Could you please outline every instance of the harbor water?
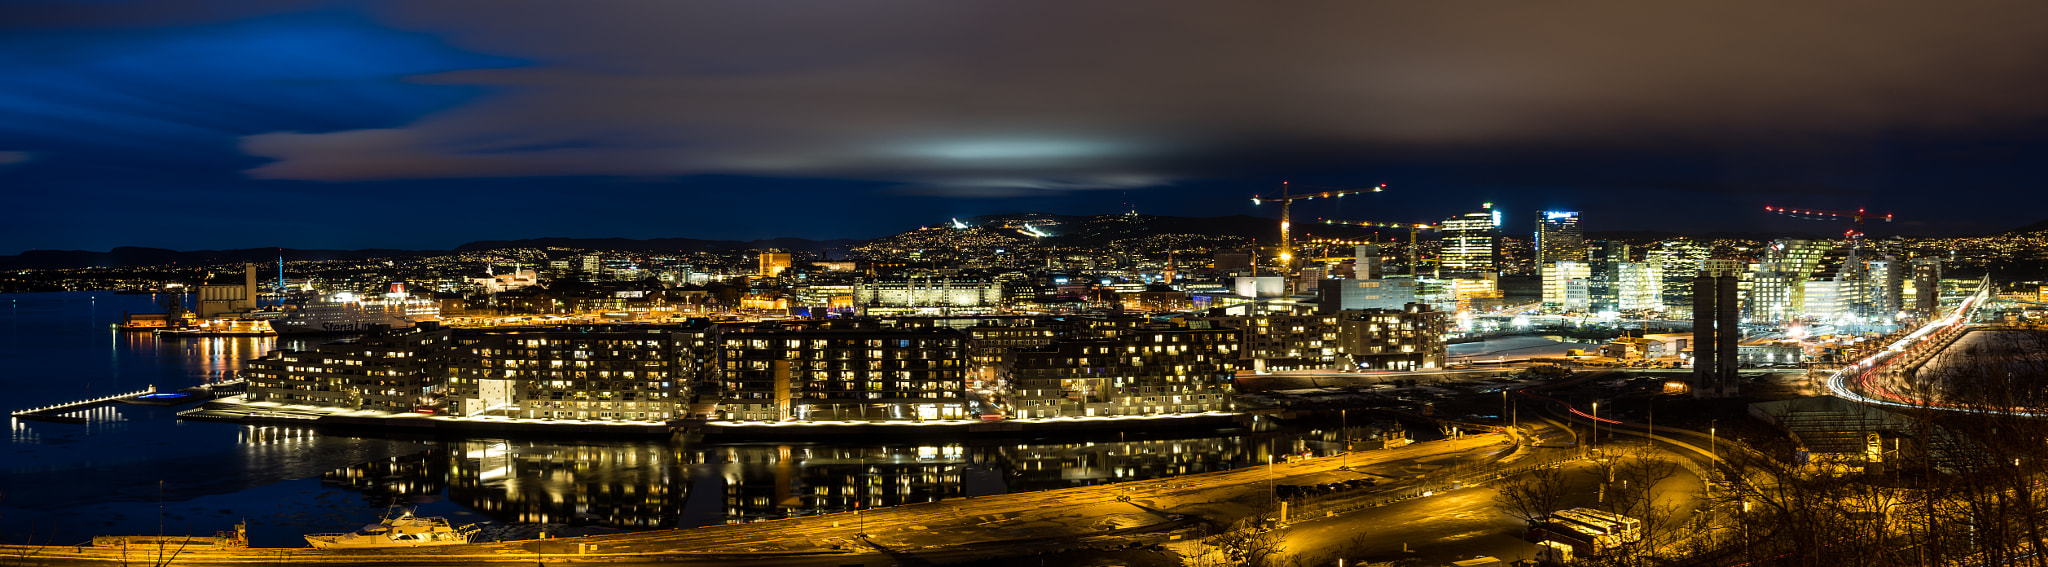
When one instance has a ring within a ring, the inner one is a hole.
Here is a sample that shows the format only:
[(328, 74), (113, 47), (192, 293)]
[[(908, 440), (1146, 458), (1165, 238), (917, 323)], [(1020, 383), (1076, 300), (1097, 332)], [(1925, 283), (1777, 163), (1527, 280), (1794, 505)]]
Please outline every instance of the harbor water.
[[(1326, 432), (1293, 431), (1283, 427), (1048, 438), (981, 438), (748, 443), (677, 440), (581, 440), (554, 438), (390, 438), (304, 428), (177, 421), (174, 407), (113, 404), (75, 413), (85, 424), (11, 420), (9, 442), (0, 452), (0, 542), (71, 545), (98, 535), (210, 535), (246, 520), (253, 546), (303, 547), (302, 533), (344, 531), (376, 520), (394, 503), (463, 523), (490, 523), (485, 533), (512, 537), (545, 528), (559, 534), (649, 529), (761, 520), (905, 503), (1162, 477), (1257, 465), (1279, 454), (1333, 450)], [(102, 292), (0, 294), (0, 409), (12, 411), (141, 390), (185, 388), (238, 375), (245, 360), (278, 348), (309, 349), (317, 339), (163, 337), (115, 330), (124, 313), (156, 311), (153, 296)]]

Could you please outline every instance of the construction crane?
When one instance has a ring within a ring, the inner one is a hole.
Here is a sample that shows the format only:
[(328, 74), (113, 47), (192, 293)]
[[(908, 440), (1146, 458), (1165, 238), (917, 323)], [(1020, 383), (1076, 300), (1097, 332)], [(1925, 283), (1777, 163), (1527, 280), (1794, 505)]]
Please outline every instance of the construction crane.
[(1283, 276), (1286, 277), (1288, 294), (1293, 295), (1293, 279), (1294, 261), (1291, 246), (1291, 205), (1296, 201), (1305, 201), (1321, 198), (1336, 198), (1357, 194), (1382, 192), (1385, 188), (1385, 184), (1368, 188), (1338, 189), (1326, 191), (1296, 194), (1292, 192), (1295, 188), (1287, 182), (1283, 182), (1282, 193), (1279, 197), (1267, 198), (1257, 195), (1252, 198), (1254, 205), (1259, 205), (1269, 201), (1281, 203), (1282, 209), (1282, 216), (1280, 224), (1280, 255)]
[(1418, 262), (1417, 258), (1418, 250), (1416, 238), (1418, 231), (1431, 230), (1441, 230), (1443, 226), (1439, 223), (1407, 223), (1347, 220), (1318, 219), (1322, 224), (1356, 226), (1378, 228), (1405, 228), (1409, 230), (1410, 240), (1408, 246), (1408, 267), (1412, 276), (1418, 274)]
[[(1880, 218), (1873, 214), (1867, 214), (1865, 209), (1861, 208), (1851, 211), (1834, 211), (1803, 209), (1794, 209), (1765, 205), (1766, 211), (1808, 220), (1851, 220), (1860, 228), (1866, 219)], [(1886, 222), (1892, 222), (1893, 214), (1887, 213), (1881, 217)]]
[[(1850, 220), (1855, 225), (1844, 233), (1844, 238), (1853, 253), (1860, 246), (1861, 228), (1866, 220), (1880, 218), (1874, 214), (1866, 213), (1866, 209), (1860, 207), (1854, 211), (1835, 211), (1804, 209), (1795, 209), (1765, 205), (1767, 211), (1806, 220)], [(1894, 217), (1890, 212), (1880, 217), (1886, 222), (1892, 222)]]

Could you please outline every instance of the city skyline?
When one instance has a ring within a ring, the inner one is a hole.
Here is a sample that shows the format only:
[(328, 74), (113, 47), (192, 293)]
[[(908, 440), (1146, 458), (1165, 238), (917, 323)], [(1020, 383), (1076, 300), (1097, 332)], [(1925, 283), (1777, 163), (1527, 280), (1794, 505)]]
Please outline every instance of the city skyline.
[[(8, 52), (0, 137), (0, 175), (19, 217), (0, 233), (0, 253), (148, 246), (185, 250), (262, 247), (444, 249), (466, 242), (544, 237), (872, 238), (953, 217), (1020, 212), (1278, 216), (1249, 197), (1278, 192), (1281, 181), (1316, 187), (1388, 186), (1388, 191), (1304, 207), (1296, 216), (1432, 223), (1487, 201), (1515, 215), (1542, 210), (1583, 211), (1591, 230), (1828, 232), (1763, 210), (1763, 205), (1898, 213), (1872, 233), (1945, 236), (1999, 232), (2041, 220), (2025, 207), (1980, 206), (2025, 198), (2048, 173), (2048, 103), (2017, 94), (2042, 90), (2035, 7), (1971, 4), (1875, 9), (1850, 4), (1671, 6), (1500, 7), (1480, 18), (1451, 7), (1335, 4), (1284, 13), (1236, 7), (892, 4), (853, 9), (825, 4), (787, 9), (648, 2), (564, 13), (546, 5), (318, 2), (261, 3), (170, 1), (92, 5), (19, 1), (0, 11)], [(1835, 26), (1841, 13), (1858, 13), (1859, 26)]]

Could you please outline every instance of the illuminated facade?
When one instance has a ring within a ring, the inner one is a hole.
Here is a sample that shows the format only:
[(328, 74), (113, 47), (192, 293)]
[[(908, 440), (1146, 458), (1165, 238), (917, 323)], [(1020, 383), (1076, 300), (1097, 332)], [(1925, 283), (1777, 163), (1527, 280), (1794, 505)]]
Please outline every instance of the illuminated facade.
[(534, 419), (632, 420), (663, 420), (684, 417), (692, 384), (708, 358), (707, 338), (702, 332), (597, 328), (573, 331), (529, 332), (457, 335), (449, 362), (450, 413), (461, 415), (494, 415)]
[(1446, 368), (1448, 359), (1445, 339), (1449, 323), (1445, 312), (1432, 309), (1426, 305), (1414, 303), (1399, 309), (1373, 309), (1340, 314), (1335, 328), (1337, 340), (1333, 341), (1341, 355), (1357, 368), (1370, 371), (1387, 370), (1425, 370)]
[(1317, 289), (1319, 311), (1326, 314), (1346, 310), (1398, 308), (1410, 302), (1416, 301), (1416, 279), (1407, 277), (1393, 278), (1330, 280), (1322, 281)]
[[(1274, 315), (1237, 317), (1201, 318), (1218, 326), (1240, 330), (1240, 362), (1249, 361), (1249, 370), (1260, 373), (1272, 371), (1331, 368), (1337, 357), (1336, 343), (1337, 337), (1337, 315)], [(1346, 282), (1361, 280), (1332, 280)]]
[(1205, 321), (1194, 321), (1187, 327), (1137, 322), (1116, 322), (1117, 328), (1092, 330), (1102, 338), (1057, 340), (1044, 347), (1013, 351), (1010, 388), (1004, 397), (1012, 416), (1021, 418), (1152, 415), (1229, 410), (1232, 375), (1237, 368), (1239, 330), (1208, 328)]
[(1711, 246), (1690, 240), (1667, 240), (1653, 245), (1645, 254), (1645, 262), (1658, 267), (1664, 278), (1662, 296), (1668, 309), (1684, 310), (1691, 308), (1693, 276), (1701, 269), (1702, 262), (1710, 256)]
[(788, 330), (774, 327), (750, 327), (719, 330), (717, 367), (722, 396), (721, 409), (727, 419), (750, 421), (820, 420), (863, 421), (969, 419), (966, 403), (967, 335), (949, 328), (901, 330), (843, 329)]
[(392, 412), (409, 412), (434, 405), (444, 386), (446, 347), (451, 331), (427, 324), (401, 330), (368, 335), (354, 342), (328, 343), (309, 351), (273, 351), (266, 356), (248, 361), (244, 373), (248, 380), (248, 400)]
[(1622, 311), (1663, 311), (1667, 308), (1663, 297), (1664, 281), (1662, 269), (1656, 264), (1625, 262), (1616, 264), (1614, 289), (1616, 296), (1616, 308)]
[(1939, 286), (1942, 275), (1941, 259), (1935, 258), (1913, 259), (1911, 265), (1912, 270), (1911, 279), (1913, 291), (1911, 306), (1914, 313), (1924, 317), (1935, 313), (1939, 305)]
[(1824, 255), (1834, 246), (1832, 242), (1789, 239), (1781, 239), (1774, 242), (1764, 250), (1754, 270), (1749, 294), (1744, 313), (1747, 318), (1761, 322), (1779, 322), (1806, 317), (1806, 284), (1820, 266)]
[(1536, 220), (1535, 243), (1535, 257), (1537, 264), (1541, 265), (1564, 261), (1572, 261), (1583, 262), (1587, 260), (1587, 247), (1578, 224), (1578, 212), (1564, 211), (1541, 211)]
[(929, 315), (934, 316), (995, 313), (1000, 310), (1002, 298), (1002, 284), (994, 279), (970, 276), (916, 275), (869, 279), (854, 284), (853, 303), (862, 315), (879, 316)]
[(1559, 261), (1542, 265), (1541, 269), (1542, 293), (1542, 303), (1545, 308), (1569, 311), (1585, 311), (1591, 307), (1590, 286), (1591, 267), (1584, 262), (1574, 261)]
[(1439, 255), (1439, 271), (1447, 273), (1464, 272), (1497, 272), (1500, 251), (1499, 228), (1501, 221), (1500, 212), (1487, 202), (1480, 210), (1449, 218), (1443, 222), (1441, 248)]
[(1467, 274), (1447, 280), (1448, 294), (1453, 302), (1450, 307), (1458, 311), (1467, 311), (1476, 312), (1494, 309), (1502, 305), (1504, 295), (1499, 286), (1499, 275), (1492, 273), (1481, 273), (1477, 274)]
[(784, 252), (776, 252), (772, 251), (760, 253), (758, 274), (765, 277), (778, 277), (793, 265), (791, 254)]

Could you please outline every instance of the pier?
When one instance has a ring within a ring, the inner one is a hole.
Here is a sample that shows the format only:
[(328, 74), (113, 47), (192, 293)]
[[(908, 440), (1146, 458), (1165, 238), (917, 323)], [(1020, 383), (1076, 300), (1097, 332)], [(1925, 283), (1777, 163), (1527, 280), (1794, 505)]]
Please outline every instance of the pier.
[(246, 385), (244, 381), (236, 380), (192, 387), (168, 392), (159, 392), (153, 384), (144, 390), (41, 407), (18, 410), (10, 413), (12, 418), (62, 423), (85, 424), (94, 420), (77, 414), (114, 404), (169, 406), (206, 401), (218, 398), (223, 391), (238, 389)]

